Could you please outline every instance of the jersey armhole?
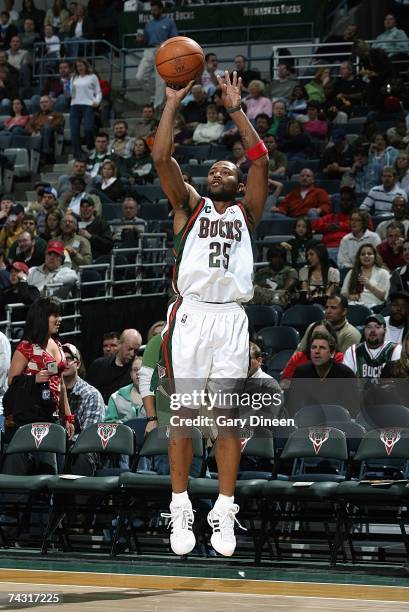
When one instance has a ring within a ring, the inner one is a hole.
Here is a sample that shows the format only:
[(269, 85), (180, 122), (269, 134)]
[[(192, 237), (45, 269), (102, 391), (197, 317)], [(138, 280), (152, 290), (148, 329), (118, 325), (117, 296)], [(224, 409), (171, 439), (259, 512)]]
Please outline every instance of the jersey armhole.
[(255, 227), (254, 220), (251, 212), (247, 206), (242, 202), (237, 203), (243, 214), (248, 229), (251, 235), (252, 234), (254, 233), (256, 228)]

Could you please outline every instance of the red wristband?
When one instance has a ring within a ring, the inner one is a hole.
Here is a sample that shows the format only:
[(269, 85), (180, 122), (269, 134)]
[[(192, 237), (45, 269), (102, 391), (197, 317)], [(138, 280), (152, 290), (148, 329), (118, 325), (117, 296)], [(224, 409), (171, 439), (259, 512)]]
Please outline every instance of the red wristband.
[(246, 154), (248, 159), (252, 161), (254, 161), (258, 159), (264, 155), (268, 152), (267, 148), (262, 140), (260, 140), (257, 144), (246, 150)]
[(69, 415), (65, 415), (65, 419), (64, 417), (65, 423), (70, 423), (74, 424), (75, 422), (75, 415), (71, 414)]

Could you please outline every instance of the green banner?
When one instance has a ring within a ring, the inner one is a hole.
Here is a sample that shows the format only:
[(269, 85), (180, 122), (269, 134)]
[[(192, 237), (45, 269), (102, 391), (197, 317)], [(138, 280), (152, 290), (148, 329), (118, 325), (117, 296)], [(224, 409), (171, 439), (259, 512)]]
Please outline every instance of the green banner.
[[(201, 44), (209, 44), (226, 42), (269, 41), (273, 42), (278, 41), (315, 38), (322, 35), (325, 22), (326, 9), (330, 0), (274, 0), (269, 2), (253, 4), (238, 3), (234, 4), (229, 3), (218, 5), (190, 5), (174, 11), (168, 14), (175, 20), (179, 34), (183, 35), (186, 31), (193, 30), (190, 35)], [(121, 14), (120, 23), (121, 34), (133, 33), (143, 28), (145, 24), (150, 18), (149, 12), (128, 12)], [(135, 48), (135, 39), (127, 38), (124, 45), (129, 48)]]

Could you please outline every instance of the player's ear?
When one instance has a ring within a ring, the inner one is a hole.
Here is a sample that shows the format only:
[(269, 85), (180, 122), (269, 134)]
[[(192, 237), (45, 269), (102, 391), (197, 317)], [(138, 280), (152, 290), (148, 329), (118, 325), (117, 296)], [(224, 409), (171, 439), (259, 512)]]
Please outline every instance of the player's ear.
[(239, 181), (238, 184), (237, 189), (237, 193), (240, 194), (245, 194), (246, 188), (246, 186), (244, 182)]

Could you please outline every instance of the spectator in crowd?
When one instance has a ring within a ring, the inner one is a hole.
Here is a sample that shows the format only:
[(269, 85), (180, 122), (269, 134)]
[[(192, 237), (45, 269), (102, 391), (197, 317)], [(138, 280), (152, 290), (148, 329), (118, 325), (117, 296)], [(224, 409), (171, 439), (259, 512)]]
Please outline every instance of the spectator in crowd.
[[(386, 131), (388, 141), (392, 146), (398, 149), (402, 149), (409, 144), (409, 123), (407, 126), (405, 116), (406, 115), (402, 114), (397, 116), (395, 120), (394, 125)], [(395, 161), (395, 166), (398, 171), (398, 167), (396, 165), (396, 159)], [(402, 151), (400, 151), (398, 157), (400, 157)]]
[(64, 191), (61, 197), (61, 203), (65, 210), (69, 210), (75, 214), (79, 216), (80, 207), (80, 203), (82, 199), (88, 195), (86, 191), (86, 183), (84, 179), (78, 176), (72, 176), (69, 180), (71, 187), (70, 191)]
[(222, 135), (224, 129), (222, 124), (218, 120), (218, 115), (216, 106), (212, 104), (208, 104), (206, 111), (206, 123), (199, 123), (196, 127), (193, 134), (193, 144), (201, 144), (216, 143)]
[(357, 195), (367, 195), (370, 189), (379, 184), (380, 176), (379, 167), (375, 166), (371, 163), (369, 163), (369, 159), (367, 147), (363, 146), (360, 146), (355, 149), (353, 158), (354, 162), (351, 169), (351, 174), (347, 173), (344, 179), (349, 179), (351, 186), (353, 186)]
[(345, 61), (341, 63), (339, 70), (339, 77), (333, 84), (331, 92), (337, 103), (342, 109), (346, 110), (354, 106), (358, 106), (362, 104), (364, 85), (360, 77), (355, 75), (352, 64), (348, 61)]
[(331, 266), (327, 249), (324, 244), (312, 240), (307, 247), (307, 265), (300, 269), (299, 274), (299, 280), (301, 287), (301, 301), (305, 301), (308, 303), (325, 303), (327, 298), (334, 295), (340, 282), (339, 270)]
[(269, 116), (264, 113), (261, 113), (256, 116), (255, 121), (255, 128), (260, 137), (264, 139), (265, 135), (266, 136), (269, 129), (271, 120)]
[(19, 96), (19, 73), (17, 69), (8, 62), (7, 53), (8, 52), (0, 50), (0, 68), (4, 70), (5, 73), (4, 78), (4, 83), (7, 88), (7, 98), (13, 99)]
[(242, 141), (238, 141), (233, 144), (232, 151), (232, 155), (228, 160), (231, 161), (240, 169), (243, 174), (247, 174), (248, 171), (251, 165), (251, 161), (247, 158), (245, 149)]
[(4, 0), (5, 9), (9, 12), (10, 16), (10, 22), (17, 24), (19, 23), (20, 17), (19, 12), (16, 10), (15, 5), (15, 0)]
[(94, 178), (92, 182), (94, 186), (90, 192), (100, 197), (101, 202), (119, 202), (123, 197), (125, 193), (125, 188), (121, 180), (117, 177), (118, 171), (115, 162), (107, 158), (101, 165), (101, 175)]
[(12, 37), (17, 35), (18, 33), (16, 26), (11, 22), (10, 17), (10, 13), (7, 11), (0, 11), (0, 50), (6, 50), (9, 48)]
[[(351, 345), (360, 342), (361, 332), (349, 323), (347, 318), (348, 306), (348, 301), (344, 295), (335, 295), (327, 298), (325, 305), (325, 322), (329, 323), (337, 341), (338, 350), (344, 353)], [(303, 337), (297, 347), (297, 351), (305, 351), (311, 338), (311, 334), (314, 329), (315, 323), (309, 325)]]
[(3, 321), (6, 317), (5, 307), (10, 304), (24, 304), (28, 306), (37, 300), (40, 296), (39, 290), (35, 287), (27, 283), (29, 268), (24, 262), (16, 261), (11, 264), (9, 273), (10, 283), (10, 287), (3, 289), (0, 293), (0, 317)]
[(269, 162), (269, 177), (284, 177), (287, 173), (287, 168), (288, 164), (286, 155), (278, 150), (276, 137), (267, 133), (263, 138), (263, 140), (268, 150)]
[(4, 123), (4, 131), (8, 131), (13, 134), (22, 135), (29, 135), (25, 128), (30, 119), (26, 106), (24, 102), (21, 98), (17, 98), (12, 101), (12, 106), (11, 115)]
[(58, 62), (61, 56), (61, 41), (58, 35), (55, 34), (54, 28), (50, 25), (45, 25), (42, 41), (44, 44), (41, 50), (44, 61), (41, 65), (40, 69), (41, 73), (54, 73)]
[(255, 68), (247, 68), (247, 58), (243, 55), (239, 54), (234, 57), (234, 69), (237, 73), (237, 77), (242, 79), (242, 92), (246, 94), (248, 91), (248, 86), (251, 81), (256, 80), (260, 80), (260, 71)]
[(401, 54), (409, 54), (409, 40), (405, 31), (397, 28), (397, 24), (395, 16), (391, 14), (387, 14), (385, 17), (384, 22), (385, 31), (377, 36), (376, 40), (372, 43), (373, 48), (378, 48), (384, 50), (390, 58), (391, 57)]
[(350, 229), (350, 219), (352, 211), (356, 207), (355, 195), (353, 191), (348, 188), (342, 188), (340, 198), (340, 213), (330, 213), (318, 219), (312, 219), (311, 223), (313, 231), (316, 233), (323, 234), (322, 241), (327, 248), (338, 248), (343, 237), (349, 233)]
[(218, 61), (217, 57), (215, 53), (210, 52), (205, 55), (205, 67), (200, 79), (203, 89), (208, 99), (213, 96), (218, 86), (217, 76), (224, 76), (224, 71), (218, 68)]
[(119, 347), (120, 336), (119, 332), (113, 331), (104, 333), (103, 338), (102, 346), (103, 356), (106, 357), (114, 355), (118, 351)]
[[(42, 95), (50, 97), (55, 101), (54, 108), (57, 111), (63, 113), (68, 113), (70, 109), (71, 93), (71, 79), (72, 77), (70, 64), (65, 60), (61, 60), (58, 65), (58, 76), (52, 77), (47, 80), (42, 91)], [(40, 96), (34, 94), (31, 99), (31, 106), (32, 110), (39, 110)]]
[(31, 89), (31, 77), (32, 67), (31, 69), (32, 59), (30, 53), (26, 50), (22, 49), (22, 44), (19, 36), (13, 36), (10, 41), (10, 47), (7, 54), (8, 63), (18, 70), (20, 87), (23, 89), (24, 95)]
[(123, 216), (119, 219), (113, 219), (111, 222), (111, 228), (113, 232), (115, 241), (125, 241), (130, 238), (139, 236), (139, 234), (144, 232), (146, 225), (146, 221), (138, 216), (141, 207), (134, 197), (127, 197), (123, 200), (122, 209)]
[(37, 241), (37, 223), (36, 218), (33, 214), (27, 213), (26, 212), (23, 216), (22, 221), (22, 227), (24, 231), (27, 231), (31, 232), (36, 239), (36, 243), (41, 244), (41, 240)]
[(282, 133), (279, 141), (280, 145), (280, 150), (286, 153), (288, 158), (292, 160), (297, 159), (303, 159), (310, 157), (315, 148), (312, 142), (310, 135), (304, 131), (304, 128), (302, 123), (294, 119), (290, 119), (286, 125), (285, 132)]
[(331, 139), (332, 143), (327, 146), (323, 153), (321, 161), (321, 168), (327, 179), (333, 179), (337, 180), (342, 179), (344, 172), (351, 172), (354, 161), (353, 160), (353, 152), (352, 148), (348, 143), (346, 139), (346, 131), (342, 128), (335, 128), (331, 134)]
[(375, 314), (368, 316), (365, 322), (364, 333), (365, 340), (361, 343), (352, 345), (345, 353), (343, 363), (353, 371), (359, 378), (368, 379), (379, 379), (383, 368), (388, 361), (395, 361), (399, 359), (401, 354), (401, 345), (386, 340), (386, 325), (384, 317), (380, 314)]
[(360, 69), (360, 75), (366, 84), (364, 100), (364, 104), (374, 107), (384, 84), (393, 76), (393, 66), (385, 51), (379, 48), (371, 48), (367, 42), (363, 40), (356, 40), (352, 48), (352, 55), (353, 59), (359, 58)]
[(64, 246), (61, 241), (51, 240), (48, 244), (45, 256), (45, 263), (41, 266), (30, 268), (28, 276), (28, 284), (37, 287), (41, 294), (46, 293), (62, 299), (67, 299), (78, 281), (78, 277), (75, 271), (63, 265), (65, 257), (64, 254)]
[(337, 262), (339, 268), (352, 268), (354, 264), (359, 247), (365, 244), (370, 244), (375, 248), (381, 241), (377, 233), (369, 230), (370, 216), (366, 211), (358, 210), (354, 210), (351, 215), (350, 222), (351, 232), (347, 234), (341, 240), (338, 253)]
[(308, 97), (307, 93), (303, 85), (296, 85), (293, 90), (289, 100), (288, 110), (290, 114), (295, 115), (301, 114), (305, 114), (307, 109)]
[(10, 210), (15, 203), (13, 198), (12, 196), (8, 194), (4, 194), (1, 198), (0, 205), (0, 227), (2, 228), (4, 225), (6, 221), (9, 214)]
[(10, 247), (9, 256), (10, 260), (14, 262), (23, 262), (30, 268), (34, 266), (38, 266), (45, 262), (44, 260), (47, 243), (39, 237), (35, 237), (31, 231), (23, 230), (18, 237), (17, 241)]
[(322, 105), (325, 102), (330, 82), (330, 69), (326, 67), (321, 67), (316, 70), (313, 80), (306, 84), (305, 87), (308, 97), (309, 101), (315, 101)]
[(271, 117), (273, 113), (272, 104), (271, 100), (264, 95), (265, 91), (265, 86), (263, 82), (258, 80), (254, 80), (249, 83), (248, 88), (249, 94), (244, 98), (247, 108), (246, 114), (249, 119), (255, 119), (258, 114), (263, 113)]
[(409, 294), (404, 291), (389, 292), (389, 315), (385, 316), (386, 330), (386, 340), (398, 343), (402, 343), (403, 339), (406, 335), (408, 330), (409, 304)]
[(77, 436), (81, 431), (94, 424), (99, 423), (104, 421), (105, 411), (105, 406), (104, 401), (99, 391), (84, 380), (79, 376), (78, 372), (81, 366), (81, 357), (76, 346), (70, 343), (66, 343), (62, 345), (64, 353), (66, 366), (63, 372), (63, 378), (67, 393), (68, 402), (70, 407), (71, 413), (75, 418), (74, 422), (75, 430), (74, 436)]
[(66, 34), (68, 30), (68, 22), (70, 15), (66, 5), (66, 0), (54, 0), (52, 7), (47, 10), (44, 21), (44, 25), (51, 25), (55, 29), (56, 33), (62, 33)]
[(379, 173), (381, 174), (385, 166), (389, 167), (394, 166), (397, 156), (398, 158), (399, 151), (394, 147), (388, 145), (386, 135), (379, 133), (375, 133), (372, 144), (370, 145), (369, 152), (369, 162), (373, 164), (374, 166), (379, 167)]
[(126, 121), (122, 120), (116, 120), (113, 126), (113, 138), (109, 144), (109, 150), (111, 154), (124, 158), (131, 157), (134, 146), (135, 140), (128, 135), (128, 125)]
[(43, 155), (44, 162), (49, 163), (54, 163), (54, 145), (55, 133), (63, 130), (65, 121), (63, 114), (53, 110), (51, 99), (47, 96), (41, 96), (40, 101), (40, 111), (32, 115), (26, 126), (26, 130), (33, 136), (41, 136), (41, 151)]
[[(8, 382), (10, 386), (14, 378), (22, 375), (35, 377), (35, 383), (48, 386), (50, 394), (47, 404), (49, 414), (48, 418), (42, 417), (42, 421), (56, 422), (60, 420), (65, 427), (68, 435), (72, 437), (74, 430), (64, 384), (62, 380), (62, 372), (65, 367), (64, 355), (58, 336), (61, 320), (61, 304), (53, 297), (39, 298), (29, 309), (23, 334), (23, 339), (18, 345), (13, 355), (8, 376)], [(28, 474), (32, 464), (24, 453), (11, 454), (2, 469), (3, 473), (14, 474)], [(6, 418), (6, 437), (8, 442), (18, 426), (28, 422), (35, 422), (39, 417), (29, 416), (34, 407), (28, 405), (26, 409), (27, 419), (22, 420), (16, 417), (11, 413)], [(48, 368), (50, 363), (54, 364), (55, 370), (52, 374)]]
[(89, 240), (78, 233), (78, 216), (70, 211), (67, 211), (64, 216), (61, 227), (61, 241), (63, 244), (64, 248), (70, 256), (73, 268), (77, 269), (81, 266), (86, 265), (90, 265), (92, 262), (91, 246)]
[(127, 178), (130, 185), (152, 183), (155, 175), (155, 171), (149, 148), (144, 138), (135, 138), (134, 146), (131, 157), (124, 159), (120, 158), (118, 170), (121, 177)]
[[(337, 44), (332, 44), (331, 47), (324, 46), (317, 49), (315, 53), (315, 56), (311, 62), (313, 64), (321, 63), (325, 64), (332, 63), (337, 63), (349, 59), (351, 54), (351, 44), (358, 38), (358, 27), (356, 24), (348, 23), (344, 28), (342, 35), (332, 34), (324, 39), (324, 43), (339, 43)], [(333, 53), (333, 56), (328, 56), (329, 53)], [(318, 57), (324, 54), (324, 57)]]
[(24, 207), (20, 204), (13, 204), (10, 208), (5, 222), (0, 232), (0, 246), (8, 255), (8, 252), (23, 230), (22, 225), (22, 219), (24, 215)]
[(182, 113), (185, 119), (187, 128), (193, 129), (200, 123), (204, 123), (206, 120), (206, 110), (208, 103), (206, 94), (201, 84), (195, 84), (191, 91), (193, 99), (186, 104), (186, 106), (182, 107)]
[(94, 137), (95, 112), (102, 100), (102, 94), (98, 78), (92, 71), (90, 64), (84, 59), (79, 59), (75, 62), (74, 69), (74, 74), (71, 80), (71, 93), (70, 122), (71, 134), (74, 158), (78, 159), (82, 157), (80, 131), (82, 120), (84, 123), (84, 131), (85, 141), (88, 152), (93, 149)]
[(45, 231), (39, 236), (48, 243), (48, 241), (57, 239), (60, 234), (61, 230), (61, 225), (63, 218), (63, 214), (60, 208), (55, 207), (48, 211), (45, 218)]
[(273, 79), (271, 84), (270, 93), (273, 100), (278, 99), (285, 98), (289, 100), (293, 92), (294, 88), (298, 85), (298, 81), (294, 77), (292, 73), (288, 64), (284, 62), (279, 62), (277, 70), (277, 79)]
[(387, 228), (392, 221), (395, 221), (403, 224), (404, 228), (404, 232), (406, 236), (409, 229), (409, 220), (407, 214), (407, 203), (404, 198), (400, 196), (396, 196), (392, 203), (392, 208), (393, 218), (385, 220), (378, 224), (376, 228), (376, 232), (383, 241), (386, 237), (386, 232)]
[(390, 281), (390, 294), (397, 292), (402, 291), (409, 293), (409, 238), (407, 238), (403, 241), (402, 250), (402, 255), (404, 263), (401, 267), (395, 270), (392, 274)]
[(136, 355), (132, 362), (130, 373), (131, 383), (119, 389), (110, 396), (104, 420), (107, 422), (115, 422), (123, 423), (132, 419), (140, 418), (141, 419), (146, 419), (146, 414), (139, 388), (139, 373), (142, 363), (142, 357)]
[(53, 187), (49, 186), (39, 187), (39, 193), (42, 193), (39, 207), (37, 203), (35, 203), (27, 208), (28, 212), (33, 212), (36, 216), (37, 225), (38, 233), (41, 234), (45, 231), (45, 221), (47, 213), (51, 210), (59, 207), (59, 203), (57, 199), (57, 191)]
[(311, 220), (305, 216), (301, 216), (296, 219), (294, 230), (294, 238), (289, 240), (290, 241), (279, 243), (290, 252), (291, 265), (298, 270), (306, 264), (307, 260), (306, 256), (307, 244), (312, 240), (312, 231)]
[(113, 247), (113, 241), (111, 229), (107, 221), (101, 217), (96, 215), (95, 204), (91, 197), (81, 199), (80, 208), (80, 216), (78, 234), (90, 241), (93, 261), (101, 255), (109, 254)]
[(342, 294), (346, 296), (349, 302), (363, 304), (371, 307), (383, 304), (385, 301), (389, 291), (390, 281), (390, 274), (387, 269), (383, 266), (382, 261), (375, 247), (370, 244), (362, 244), (359, 248), (355, 258), (353, 267), (346, 275), (341, 291)]
[(76, 4), (75, 13), (69, 18), (68, 23), (69, 26), (68, 35), (64, 40), (64, 44), (66, 49), (66, 54), (70, 57), (76, 58), (79, 56), (87, 56), (87, 48), (86, 41), (94, 38), (94, 25), (92, 19), (89, 18), (85, 7), (81, 4)]
[(271, 304), (281, 300), (276, 299), (280, 292), (284, 297), (284, 301), (288, 304), (288, 297), (295, 287), (298, 279), (298, 275), (296, 270), (287, 264), (286, 249), (278, 243), (269, 248), (267, 255), (269, 266), (257, 270), (254, 279), (254, 285), (255, 289), (253, 302), (260, 304)]
[(406, 192), (408, 198), (409, 196), (409, 152), (400, 151), (398, 156), (395, 161), (394, 167), (397, 173), (398, 182), (397, 183), (398, 187), (402, 189)]
[(388, 225), (386, 231), (386, 240), (382, 241), (377, 247), (378, 252), (381, 257), (383, 262), (388, 269), (392, 272), (397, 268), (404, 264), (404, 260), (402, 254), (402, 248), (405, 236), (405, 226), (399, 221), (391, 221)]
[(297, 115), (296, 119), (303, 124), (304, 129), (310, 136), (313, 140), (322, 140), (326, 138), (328, 133), (328, 123), (320, 118), (319, 117), (320, 104), (313, 100), (309, 100), (307, 107), (307, 115)]
[(45, 12), (42, 10), (37, 8), (35, 4), (34, 0), (23, 0), (22, 5), (22, 9), (20, 12), (20, 18), (23, 22), (25, 26), (25, 21), (32, 21), (34, 28), (37, 32), (40, 31), (45, 19)]
[[(402, 400), (402, 392), (407, 386), (396, 385), (396, 379), (407, 379), (409, 376), (409, 333), (406, 333), (402, 341), (402, 346), (400, 358), (393, 361), (387, 361), (382, 370), (380, 378), (383, 383), (382, 379), (389, 379), (386, 390), (388, 394), (387, 398), (387, 402), (391, 404), (400, 404)], [(394, 398), (392, 394), (395, 391), (396, 388), (397, 393)]]
[(299, 177), (300, 186), (287, 194), (277, 208), (272, 211), (291, 217), (297, 217), (301, 215), (305, 215), (311, 218), (315, 218), (329, 213), (331, 209), (329, 195), (324, 189), (314, 186), (315, 179), (313, 171), (307, 168), (301, 170)]
[(145, 138), (151, 134), (153, 129), (153, 125), (155, 120), (155, 112), (154, 108), (152, 104), (144, 104), (142, 111), (142, 116), (138, 118), (138, 122), (136, 124), (134, 128), (134, 134), (135, 138)]
[(82, 159), (75, 159), (72, 167), (72, 171), (71, 175), (62, 175), (59, 179), (57, 191), (60, 196), (65, 196), (67, 191), (68, 192), (72, 190), (72, 183), (71, 179), (76, 178), (83, 179), (87, 189), (91, 181), (91, 175), (87, 171), (87, 162)]
[(133, 360), (138, 350), (142, 343), (142, 338), (139, 332), (135, 329), (126, 329), (121, 334), (119, 346), (117, 353), (111, 356), (99, 358), (92, 362), (88, 370), (87, 380), (100, 391), (106, 404), (108, 403), (110, 396), (123, 386), (128, 385), (131, 381), (130, 374)]
[(407, 202), (407, 197), (406, 192), (397, 186), (397, 177), (396, 170), (392, 167), (385, 166), (382, 173), (382, 184), (374, 187), (370, 190), (367, 196), (362, 203), (360, 207), (361, 209), (370, 211), (372, 214), (385, 213), (390, 213), (392, 208), (392, 204), (395, 197), (399, 195)]
[(43, 209), (42, 204), (42, 200), (45, 188), (50, 187), (50, 183), (46, 181), (39, 181), (34, 184), (34, 188), (37, 195), (36, 200), (30, 200), (26, 206), (27, 214), (32, 214), (35, 216)]
[(107, 159), (110, 159), (109, 146), (109, 137), (107, 133), (103, 132), (99, 132), (95, 138), (95, 147), (89, 156), (86, 167), (87, 173), (91, 178), (95, 178), (100, 172), (102, 163)]
[(137, 42), (143, 43), (144, 49), (143, 55), (138, 67), (136, 75), (136, 82), (140, 85), (144, 85), (145, 89), (150, 84), (152, 75), (154, 76), (155, 82), (154, 99), (153, 104), (156, 109), (163, 103), (165, 94), (165, 83), (155, 69), (155, 49), (165, 41), (170, 38), (177, 36), (177, 29), (174, 20), (163, 14), (163, 3), (159, 0), (151, 0), (151, 13), (152, 19), (145, 24), (143, 35)]

